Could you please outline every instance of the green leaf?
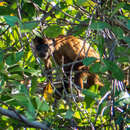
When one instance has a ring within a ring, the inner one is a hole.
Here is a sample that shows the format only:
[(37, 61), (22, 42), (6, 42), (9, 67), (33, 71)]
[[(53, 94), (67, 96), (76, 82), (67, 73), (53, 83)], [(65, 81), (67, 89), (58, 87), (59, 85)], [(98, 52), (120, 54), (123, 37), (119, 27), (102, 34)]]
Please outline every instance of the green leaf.
[(49, 111), (49, 106), (46, 101), (40, 100), (40, 98), (38, 97), (36, 97), (37, 110), (41, 112), (45, 112)]
[(32, 0), (32, 1), (40, 6), (42, 5), (42, 0)]
[(111, 17), (115, 15), (113, 14), (116, 14), (121, 7), (122, 9), (125, 5), (125, 3), (123, 2), (119, 2), (113, 12), (112, 11)]
[(21, 32), (24, 32), (22, 33), (26, 32), (30, 32), (35, 28), (38, 26), (39, 22), (27, 22), (29, 23), (25, 23), (21, 24), (20, 29), (21, 27)]
[(130, 45), (130, 37), (123, 37), (123, 39), (126, 43)]
[(24, 72), (31, 74), (33, 76), (37, 76), (40, 72), (40, 70), (37, 70), (33, 68), (29, 69), (24, 69)]
[(93, 64), (91, 65), (89, 70), (90, 70), (91, 73), (105, 73), (108, 69), (106, 65), (104, 64), (102, 64), (98, 62), (98, 63)]
[(35, 117), (35, 108), (34, 108), (29, 96), (30, 95), (26, 95), (23, 93), (18, 93), (20, 94), (16, 94), (12, 96), (14, 100), (15, 98), (18, 103), (26, 108), (29, 114), (30, 113), (32, 116), (34, 120)]
[(6, 64), (11, 65), (15, 64), (16, 62), (16, 55), (14, 54), (10, 54), (10, 55), (6, 57)]
[(119, 57), (117, 60), (117, 62), (124, 63), (125, 62), (129, 62), (130, 60), (130, 58), (128, 57), (121, 56), (123, 57)]
[(62, 30), (60, 26), (56, 25), (51, 25), (53, 26), (49, 26), (44, 32), (46, 36), (50, 38), (54, 38), (58, 36), (62, 33)]
[(0, 87), (4, 85), (4, 81), (3, 78), (0, 82)]
[(99, 72), (104, 73), (107, 71), (108, 71), (108, 69), (106, 65), (104, 64), (100, 64), (100, 66), (99, 70), (100, 68)]
[(82, 26), (84, 25), (80, 24), (76, 26), (74, 26), (73, 30), (74, 34), (72, 35), (76, 36), (77, 35), (78, 36), (82, 34), (86, 31), (87, 27), (88, 26)]
[(99, 97), (96, 93), (86, 89), (85, 90), (84, 88), (83, 93), (85, 96), (85, 101), (87, 105), (87, 107), (91, 107), (96, 101), (97, 98)]
[(67, 119), (71, 119), (74, 113), (73, 111), (69, 109), (66, 113), (65, 118)]
[(23, 93), (27, 96), (29, 96), (29, 94), (28, 90), (26, 86), (22, 84), (21, 85), (20, 83), (19, 88), (20, 93)]
[(26, 3), (29, 3), (31, 1), (29, 0), (22, 0)]
[(77, 0), (77, 4), (80, 6), (82, 6), (86, 4), (87, 0)]
[(114, 62), (107, 60), (104, 59), (104, 63), (105, 63), (108, 69), (112, 74), (112, 77), (118, 80), (122, 81), (124, 79), (124, 75), (122, 71)]
[(116, 47), (115, 50), (115, 54), (117, 55), (121, 55), (123, 51), (124, 53), (126, 51), (126, 47), (120, 46), (118, 47)]
[(108, 23), (99, 21), (96, 21), (92, 22), (92, 23), (90, 27), (91, 29), (99, 31), (105, 29), (106, 28), (110, 28), (110, 25)]
[(69, 5), (73, 5), (73, 0), (66, 0), (66, 3)]
[(13, 73), (24, 72), (24, 71), (23, 67), (21, 67), (17, 64), (16, 64), (12, 66), (7, 69), (10, 73), (13, 72)]
[(30, 89), (31, 95), (34, 95), (35, 94), (37, 90), (37, 86), (38, 82), (37, 80), (37, 76), (33, 76), (31, 82), (31, 91)]
[(95, 57), (87, 57), (83, 59), (83, 64), (87, 66), (91, 64), (97, 60)]
[(49, 104), (48, 106), (47, 102), (43, 101), (45, 102), (42, 102), (41, 107), (40, 105), (39, 111), (44, 112), (48, 112), (49, 110)]
[(28, 101), (27, 108), (28, 112), (32, 115), (33, 119), (35, 119), (36, 113), (35, 114), (35, 109), (29, 97), (28, 96)]
[(18, 101), (19, 104), (24, 106), (25, 107), (29, 106), (28, 105), (28, 100), (25, 94), (21, 93), (13, 95), (12, 96), (14, 100), (15, 98), (17, 102)]
[(13, 16), (12, 16), (6, 15), (8, 16), (4, 16), (4, 18), (7, 24), (11, 26), (14, 26), (15, 24), (20, 22), (18, 18), (19, 17)]
[(60, 4), (60, 8), (63, 9), (67, 8), (67, 6), (66, 2), (62, 2), (62, 1), (58, 4)]
[(0, 93), (5, 89), (1, 88), (3, 87), (5, 82), (2, 78), (2, 80), (0, 80)]
[(130, 4), (125, 3), (125, 6), (123, 8), (126, 10), (130, 10)]
[(3, 61), (3, 58), (4, 56), (2, 52), (0, 52), (0, 65)]
[(42, 103), (39, 97), (35, 97), (35, 99), (37, 106), (38, 111)]
[(93, 99), (100, 97), (96, 94), (96, 93), (86, 89), (84, 91), (83, 89), (83, 94), (86, 94), (84, 95)]
[(20, 81), (23, 80), (23, 76), (22, 76), (18, 74), (12, 74), (8, 77), (11, 79)]
[(20, 61), (22, 58), (24, 54), (24, 52), (22, 51), (20, 51), (16, 53), (16, 62)]
[(100, 67), (100, 63), (95, 63), (94, 65), (90, 66), (90, 72), (95, 73), (101, 72), (99, 71)]
[(30, 112), (26, 111), (24, 112), (26, 116), (29, 121), (34, 121), (34, 117), (33, 116)]
[(123, 37), (124, 31), (119, 27), (115, 27), (117, 26), (113, 27), (112, 26), (112, 30), (117, 37), (119, 39), (123, 39)]
[(32, 18), (36, 13), (35, 8), (33, 4), (34, 3), (26, 2), (28, 3), (24, 3), (22, 7), (22, 11), (25, 12), (21, 14), (23, 19), (25, 19), (27, 22), (27, 20), (30, 21), (32, 20)]
[(129, 19), (126, 25), (129, 31), (130, 29), (130, 21)]
[(104, 52), (104, 38), (102, 36), (98, 35), (97, 34), (96, 40), (99, 52), (101, 57), (103, 56)]
[(6, 15), (8, 15), (14, 12), (14, 10), (10, 9), (12, 8), (0, 6), (0, 14), (1, 16)]

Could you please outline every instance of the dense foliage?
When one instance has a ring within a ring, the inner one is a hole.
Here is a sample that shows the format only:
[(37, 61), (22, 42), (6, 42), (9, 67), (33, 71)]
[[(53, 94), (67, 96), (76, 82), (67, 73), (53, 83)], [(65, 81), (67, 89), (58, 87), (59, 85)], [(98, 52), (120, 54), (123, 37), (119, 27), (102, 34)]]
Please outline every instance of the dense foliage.
[[(128, 91), (130, 88), (129, 84), (130, 76), (130, 23), (129, 14), (130, 8), (130, 3), (126, 0), (50, 0), (4, 0), (0, 2), (0, 129), (11, 129), (26, 128), (31, 129), (35, 128), (44, 129), (53, 129), (57, 130), (62, 129), (100, 129), (104, 128), (113, 129), (124, 129), (130, 127), (130, 111), (129, 107), (130, 101), (130, 96)], [(96, 85), (90, 88), (86, 88), (82, 91), (85, 98), (81, 101), (76, 101), (74, 96), (68, 93), (69, 97), (67, 101), (63, 99), (57, 100), (52, 96), (54, 89), (61, 83), (60, 81), (62, 73), (62, 68), (57, 69), (57, 65), (53, 62), (53, 81), (48, 83), (46, 72), (44, 69), (44, 64), (36, 55), (33, 49), (33, 44), (32, 39), (34, 39), (36, 35), (40, 36), (44, 35), (50, 38), (54, 38), (60, 35), (70, 35), (68, 34), (81, 38), (90, 44), (100, 55), (100, 62), (94, 64), (95, 59), (92, 57), (83, 59), (83, 63), (87, 66), (89, 66), (91, 72), (99, 74), (104, 85), (105, 86), (99, 89)], [(47, 87), (46, 91), (42, 92), (44, 87)]]

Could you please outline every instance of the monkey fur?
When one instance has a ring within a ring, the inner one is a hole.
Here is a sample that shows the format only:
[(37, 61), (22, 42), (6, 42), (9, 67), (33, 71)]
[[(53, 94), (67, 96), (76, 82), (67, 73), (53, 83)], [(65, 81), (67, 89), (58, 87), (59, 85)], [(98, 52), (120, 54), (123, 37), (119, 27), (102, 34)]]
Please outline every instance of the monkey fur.
[[(44, 61), (46, 70), (49, 70), (52, 66), (52, 64), (50, 58), (53, 53), (53, 55), (55, 60), (58, 65), (62, 65), (64, 63), (65, 64), (69, 63), (74, 62), (75, 58), (78, 57), (77, 60), (81, 60), (85, 58), (86, 57), (85, 55), (88, 49), (89, 48), (88, 54), (87, 52), (87, 56), (90, 57), (94, 57), (98, 59), (100, 58), (99, 54), (91, 47), (90, 48), (89, 47), (89, 44), (85, 43), (84, 45), (84, 41), (78, 38), (71, 35), (67, 36), (60, 36), (54, 39), (36, 37), (34, 40), (34, 44), (37, 55)], [(83, 65), (82, 62), (75, 64), (73, 70), (75, 71), (79, 71), (79, 73), (75, 73), (74, 78), (74, 82), (79, 88), (83, 89), (83, 80), (86, 76), (87, 78), (87, 87), (89, 87), (95, 84), (100, 85), (98, 86), (103, 86), (103, 85), (99, 80), (99, 79), (98, 75), (94, 74), (89, 72), (89, 67)], [(72, 65), (68, 66), (65, 66), (64, 69), (65, 72), (70, 72)], [(65, 82), (64, 81), (64, 85), (68, 93), (69, 89), (69, 84)], [(63, 86), (62, 88), (58, 88), (58, 90), (61, 94), (63, 90)], [(66, 73), (67, 77), (69, 77), (69, 73)], [(82, 50), (80, 49), (83, 48)], [(63, 60), (64, 58), (64, 62)]]

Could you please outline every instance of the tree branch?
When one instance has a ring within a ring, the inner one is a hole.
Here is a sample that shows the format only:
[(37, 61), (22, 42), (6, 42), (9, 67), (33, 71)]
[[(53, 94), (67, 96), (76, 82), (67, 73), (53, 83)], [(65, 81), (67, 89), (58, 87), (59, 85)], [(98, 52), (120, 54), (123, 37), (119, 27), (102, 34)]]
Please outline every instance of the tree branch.
[[(41, 123), (37, 121), (29, 121), (26, 117), (22, 115), (18, 116), (19, 115), (15, 112), (11, 110), (3, 109), (1, 106), (0, 108), (0, 112), (1, 114), (9, 117), (20, 121), (24, 123), (25, 125), (25, 122), (27, 126), (35, 128), (39, 128), (49, 130), (49, 127), (45, 124)], [(21, 119), (22, 117), (22, 121)]]

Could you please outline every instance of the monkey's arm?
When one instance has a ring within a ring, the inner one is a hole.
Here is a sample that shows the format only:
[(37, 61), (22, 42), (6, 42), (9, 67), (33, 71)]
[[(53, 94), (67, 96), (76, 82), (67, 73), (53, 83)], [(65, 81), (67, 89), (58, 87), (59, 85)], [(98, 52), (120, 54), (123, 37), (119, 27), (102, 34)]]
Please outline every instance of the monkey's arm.
[(45, 70), (49, 71), (47, 72), (47, 76), (50, 81), (52, 79), (51, 75), (52, 77), (52, 71), (49, 70), (52, 68), (52, 63), (50, 59), (51, 58), (45, 60), (44, 58)]

